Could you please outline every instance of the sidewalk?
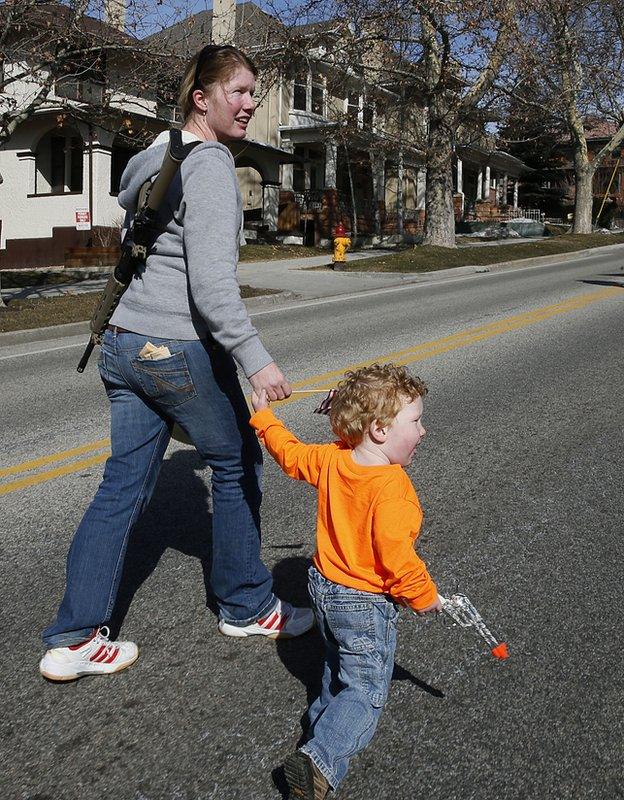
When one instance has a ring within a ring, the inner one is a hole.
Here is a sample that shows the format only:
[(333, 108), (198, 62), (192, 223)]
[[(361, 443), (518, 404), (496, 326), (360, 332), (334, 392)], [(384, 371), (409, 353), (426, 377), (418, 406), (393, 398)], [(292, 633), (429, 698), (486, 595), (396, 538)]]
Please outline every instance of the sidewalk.
[[(308, 257), (303, 254), (295, 258), (274, 260), (263, 262), (239, 262), (238, 273), (239, 283), (249, 285), (255, 288), (266, 288), (289, 292), (294, 292), (304, 299), (349, 291), (353, 291), (353, 271), (348, 275), (330, 272), (322, 273), (327, 280), (323, 286), (318, 275), (299, 275), (298, 273), (312, 268), (331, 264), (331, 252), (326, 255)], [(1, 289), (1, 293), (4, 300), (19, 299), (35, 299), (47, 297), (56, 297), (66, 294), (78, 294), (102, 290), (107, 281), (107, 273), (105, 277), (59, 285)], [(362, 273), (360, 280), (366, 275), (362, 289), (388, 285), (388, 279), (393, 278), (393, 284), (416, 276), (403, 273)], [(395, 250), (381, 249), (353, 252), (347, 255), (349, 262), (370, 258), (394, 254)], [(492, 241), (487, 242), (476, 240), (472, 243), (458, 245), (459, 249), (469, 246), (495, 246), (501, 243), (510, 244), (534, 241), (534, 239), (519, 238), (510, 240)], [(321, 286), (320, 294), (316, 289)]]
[[(265, 288), (294, 293), (303, 299), (350, 291), (349, 287), (340, 290), (340, 286), (348, 287), (352, 273), (339, 273), (310, 270), (314, 267), (329, 266), (331, 262), (331, 255), (328, 251), (327, 255), (275, 260), (263, 262), (240, 262), (237, 271), (238, 282), (257, 288)], [(76, 294), (101, 290), (105, 286), (108, 275), (99, 278), (59, 285), (2, 289), (2, 296), (5, 300), (18, 299), (34, 299), (46, 297), (56, 297), (66, 294)], [(392, 254), (392, 250), (376, 250), (349, 254), (349, 261)], [(378, 285), (381, 278), (387, 284), (388, 274), (362, 273), (370, 278), (365, 288), (373, 288)], [(324, 278), (329, 278), (326, 286)]]
[[(486, 266), (462, 266), (428, 272), (411, 273), (337, 272), (313, 268), (329, 265), (331, 255), (295, 258), (263, 262), (241, 262), (237, 274), (240, 283), (257, 288), (277, 289), (280, 293), (246, 299), (245, 304), (250, 311), (259, 309), (268, 305), (362, 292), (409, 284), (439, 282), (477, 273), (487, 273), (505, 269), (543, 266), (610, 253), (615, 249), (624, 250), (624, 244), (615, 244), (576, 252), (535, 257), (497, 263)], [(25, 342), (55, 339), (88, 332), (88, 321), (0, 334), (0, 347)], [(2, 295), (5, 299), (48, 297), (99, 290), (106, 284), (106, 278), (55, 286), (3, 290)], [(348, 258), (350, 262), (392, 253), (393, 251), (376, 250), (349, 254)]]

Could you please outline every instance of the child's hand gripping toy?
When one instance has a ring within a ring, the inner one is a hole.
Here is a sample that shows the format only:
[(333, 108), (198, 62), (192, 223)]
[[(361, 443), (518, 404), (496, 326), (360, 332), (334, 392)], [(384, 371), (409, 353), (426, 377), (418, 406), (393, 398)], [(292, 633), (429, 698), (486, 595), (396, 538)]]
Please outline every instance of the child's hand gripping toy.
[(464, 594), (456, 594), (447, 599), (439, 595), (443, 610), (451, 619), (461, 627), (467, 628), (472, 627), (487, 642), (491, 649), (491, 653), (499, 660), (504, 660), (508, 658), (508, 649), (506, 643), (502, 642), (499, 643), (487, 627), (479, 613), (469, 599)]

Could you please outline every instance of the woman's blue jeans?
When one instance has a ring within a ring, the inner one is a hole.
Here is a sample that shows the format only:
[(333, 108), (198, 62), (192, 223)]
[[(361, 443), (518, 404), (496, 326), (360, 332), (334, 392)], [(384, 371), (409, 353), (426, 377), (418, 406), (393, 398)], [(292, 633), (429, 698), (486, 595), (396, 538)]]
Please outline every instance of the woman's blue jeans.
[(398, 608), (394, 602), (383, 595), (359, 591), (328, 581), (312, 566), (309, 570), (309, 589), (319, 628), (326, 647), (321, 693), (308, 710), (309, 725), (306, 742), (301, 749), (309, 756), (335, 790), (346, 774), (351, 757), (364, 749), (373, 737), (386, 701), (393, 672)]
[[(219, 605), (220, 617), (241, 626), (254, 621), (276, 605), (271, 575), (260, 559), (260, 519), (262, 454), (254, 432), (248, 424), (249, 413), (233, 361), (218, 344), (202, 341), (169, 340), (107, 330), (102, 345), (99, 368), (111, 405), (111, 454), (105, 467), (103, 479), (78, 528), (68, 554), (66, 589), (55, 623), (43, 632), (43, 641), (47, 647), (65, 646), (82, 641), (97, 627), (110, 620), (118, 591), (129, 535), (152, 495), (174, 422), (179, 424), (212, 470), (212, 549), (211, 586)], [(167, 345), (172, 357), (154, 361), (139, 358), (139, 353), (149, 339), (155, 345)]]

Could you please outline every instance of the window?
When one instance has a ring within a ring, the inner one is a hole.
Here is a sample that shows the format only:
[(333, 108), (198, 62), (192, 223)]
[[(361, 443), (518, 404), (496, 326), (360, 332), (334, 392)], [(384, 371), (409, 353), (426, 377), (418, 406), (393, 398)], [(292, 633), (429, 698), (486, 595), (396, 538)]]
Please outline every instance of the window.
[(69, 175), (68, 188), (70, 192), (82, 192), (83, 186), (83, 145), (82, 140), (76, 137), (72, 137), (69, 141)]
[(304, 73), (301, 73), (295, 78), (293, 96), (293, 109), (296, 110), (307, 111), (307, 72)]
[(111, 181), (110, 190), (111, 194), (115, 195), (119, 193), (121, 177), (130, 158), (134, 155), (139, 152), (138, 148), (127, 147), (113, 143), (111, 155)]
[(64, 192), (65, 184), (65, 138), (58, 136), (52, 136), (50, 140), (50, 186), (51, 192), (56, 193)]
[[(293, 192), (304, 192), (306, 188), (305, 183), (305, 164), (300, 162), (295, 162), (293, 165)], [(304, 146), (294, 146), (294, 155), (304, 159), (306, 154)]]
[(373, 130), (374, 118), (374, 108), (370, 103), (366, 103), (363, 108), (362, 124), (364, 129), (369, 130)]
[(158, 118), (171, 122), (175, 124), (180, 124), (184, 122), (181, 111), (176, 104), (168, 104), (159, 102), (157, 106), (157, 114)]
[(349, 93), (347, 100), (347, 117), (350, 123), (351, 122), (357, 125), (359, 117), (359, 107), (360, 97), (358, 93)]
[(55, 82), (55, 94), (59, 97), (92, 104), (102, 104), (104, 97), (104, 89), (106, 81), (106, 53), (100, 53), (66, 65), (68, 74)]
[(157, 116), (169, 122), (179, 123), (184, 122), (181, 111), (177, 105), (177, 98), (178, 88), (176, 83), (173, 82), (169, 84), (161, 83), (156, 90)]
[(384, 105), (382, 101), (377, 101), (375, 105), (375, 130), (379, 131), (383, 130), (384, 126), (384, 120), (385, 116), (384, 109)]
[(322, 190), (325, 185), (325, 166), (324, 153), (314, 148), (298, 145), (294, 147), (294, 154), (303, 159), (303, 163), (293, 163), (293, 183), (292, 188), (295, 193), (303, 193), (309, 191)]
[(37, 149), (36, 156), (36, 166), (35, 193), (40, 194), (80, 193), (83, 189), (83, 140), (73, 132), (57, 129), (43, 137)]
[(324, 77), (319, 73), (312, 73), (306, 71), (298, 74), (294, 80), (292, 109), (298, 111), (307, 111), (321, 116), (324, 115), (325, 90), (324, 85)]
[(324, 89), (323, 76), (319, 74), (314, 74), (312, 78), (311, 105), (311, 111), (316, 114), (320, 115), (324, 115)]

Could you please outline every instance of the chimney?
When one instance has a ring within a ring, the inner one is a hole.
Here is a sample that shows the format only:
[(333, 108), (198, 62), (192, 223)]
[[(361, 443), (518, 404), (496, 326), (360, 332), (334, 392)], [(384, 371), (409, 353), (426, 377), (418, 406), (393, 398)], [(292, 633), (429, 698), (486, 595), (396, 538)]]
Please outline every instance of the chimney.
[(212, 42), (215, 44), (234, 44), (236, 21), (236, 0), (213, 0), (212, 31)]
[(105, 0), (105, 21), (110, 25), (116, 28), (122, 32), (125, 32), (126, 15), (127, 7), (127, 0)]

